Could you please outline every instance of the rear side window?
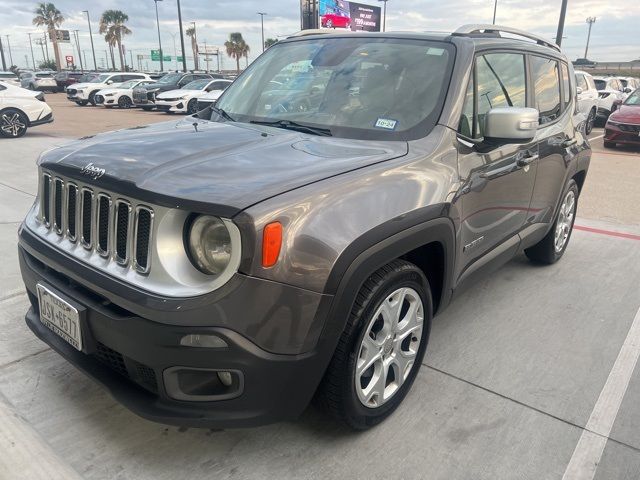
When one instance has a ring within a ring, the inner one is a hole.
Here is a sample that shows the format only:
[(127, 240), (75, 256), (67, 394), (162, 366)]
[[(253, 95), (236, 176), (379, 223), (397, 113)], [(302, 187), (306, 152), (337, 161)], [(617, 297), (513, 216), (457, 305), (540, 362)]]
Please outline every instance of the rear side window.
[(585, 78), (588, 84), (590, 89), (596, 89), (596, 86), (593, 78), (589, 76)]
[(577, 74), (576, 77), (577, 87), (582, 88), (580, 89), (585, 90), (589, 89), (587, 81), (584, 75), (580, 74)]
[(569, 75), (568, 67), (565, 63), (560, 63), (561, 67), (563, 87), (563, 112), (571, 102), (571, 89)]
[(532, 73), (534, 81), (535, 95), (535, 105), (540, 113), (539, 122), (542, 125), (555, 121), (559, 116), (561, 112), (560, 85), (559, 81), (558, 62), (555, 60), (536, 56), (532, 56), (531, 61)]

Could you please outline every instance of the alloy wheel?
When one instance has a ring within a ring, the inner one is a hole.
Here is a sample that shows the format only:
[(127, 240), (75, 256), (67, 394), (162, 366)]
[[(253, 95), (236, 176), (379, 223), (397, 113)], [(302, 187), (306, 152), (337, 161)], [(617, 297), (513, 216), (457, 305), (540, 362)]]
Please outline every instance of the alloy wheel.
[(5, 135), (11, 137), (15, 138), (20, 136), (26, 132), (27, 127), (26, 123), (19, 112), (13, 111), (2, 113), (0, 128)]
[(358, 353), (355, 369), (355, 388), (360, 402), (366, 407), (377, 408), (389, 401), (398, 391), (410, 374), (420, 347), (424, 322), (424, 307), (420, 296), (413, 288), (399, 288), (387, 296), (375, 312), (366, 328)]
[(561, 252), (566, 244), (573, 225), (573, 221), (575, 213), (576, 202), (575, 194), (573, 191), (569, 191), (565, 196), (560, 209), (555, 231), (554, 244), (556, 253)]

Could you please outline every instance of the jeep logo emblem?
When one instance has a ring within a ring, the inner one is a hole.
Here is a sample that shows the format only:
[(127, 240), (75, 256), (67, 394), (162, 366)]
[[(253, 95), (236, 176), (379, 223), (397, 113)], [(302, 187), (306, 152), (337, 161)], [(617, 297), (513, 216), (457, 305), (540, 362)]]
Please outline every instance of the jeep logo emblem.
[(85, 175), (89, 176), (94, 180), (96, 180), (103, 176), (107, 171), (103, 168), (98, 167), (93, 164), (94, 163), (90, 163), (81, 169), (81, 173)]

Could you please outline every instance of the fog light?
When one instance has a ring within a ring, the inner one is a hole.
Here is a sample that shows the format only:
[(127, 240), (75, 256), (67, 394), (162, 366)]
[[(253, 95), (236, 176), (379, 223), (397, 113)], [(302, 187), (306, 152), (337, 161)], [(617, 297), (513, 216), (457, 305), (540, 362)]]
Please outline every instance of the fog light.
[(217, 373), (219, 379), (222, 384), (226, 386), (231, 386), (233, 382), (232, 376), (230, 372), (226, 371), (221, 371)]
[(182, 337), (180, 341), (181, 346), (197, 347), (202, 348), (225, 348), (229, 345), (221, 338), (215, 335), (203, 334), (190, 334)]

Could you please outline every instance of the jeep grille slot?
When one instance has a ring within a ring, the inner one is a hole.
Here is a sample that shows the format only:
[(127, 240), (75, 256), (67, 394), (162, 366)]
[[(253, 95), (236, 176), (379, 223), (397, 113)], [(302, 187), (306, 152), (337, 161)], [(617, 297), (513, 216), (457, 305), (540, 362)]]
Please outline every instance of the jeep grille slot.
[(128, 260), (128, 250), (129, 226), (131, 206), (126, 202), (121, 200), (117, 202), (116, 211), (116, 219), (115, 224), (116, 228), (115, 235), (115, 251), (116, 261), (121, 264), (126, 264)]
[(70, 241), (75, 242), (77, 238), (76, 220), (77, 218), (77, 197), (78, 187), (73, 184), (68, 184), (67, 191), (67, 235)]
[(60, 236), (63, 232), (62, 215), (62, 211), (64, 186), (62, 180), (57, 177), (54, 181), (54, 229)]
[(109, 228), (111, 212), (111, 200), (107, 195), (101, 194), (98, 197), (98, 209), (97, 232), (97, 252), (104, 256), (108, 256), (109, 252)]
[(135, 253), (135, 266), (138, 271), (145, 273), (149, 270), (149, 253), (153, 215), (151, 210), (145, 207), (139, 207), (136, 212), (136, 224), (135, 228), (136, 232)]
[[(39, 214), (37, 219), (50, 236), (54, 234), (71, 243), (60, 245), (69, 250), (81, 247), (104, 258), (100, 260), (104, 265), (113, 262), (125, 268), (130, 268), (146, 276), (150, 271), (154, 217), (154, 211), (152, 207), (141, 204), (131, 198), (122, 197), (114, 193), (96, 189), (91, 185), (43, 171), (40, 178), (39, 195)], [(83, 252), (80, 257), (87, 259), (87, 252)]]

